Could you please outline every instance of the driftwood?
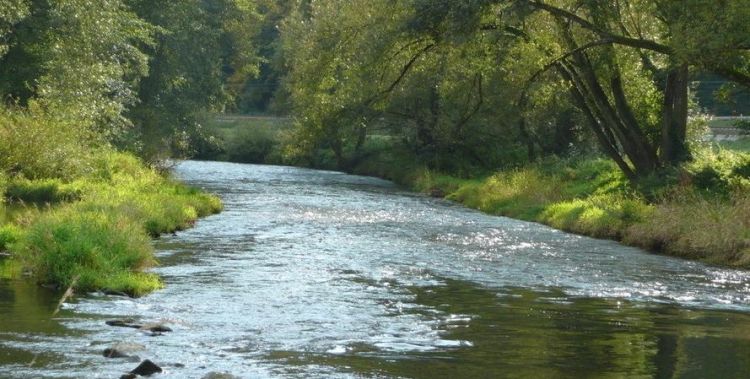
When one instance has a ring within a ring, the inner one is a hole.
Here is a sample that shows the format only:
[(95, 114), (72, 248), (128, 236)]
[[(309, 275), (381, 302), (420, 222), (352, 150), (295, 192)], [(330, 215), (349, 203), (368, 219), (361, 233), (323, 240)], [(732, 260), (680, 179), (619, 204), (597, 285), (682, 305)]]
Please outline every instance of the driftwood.
[(66, 300), (72, 296), (74, 292), (74, 288), (80, 278), (79, 274), (73, 278), (73, 279), (70, 285), (60, 299), (56, 308), (54, 312), (53, 311), (53, 316), (57, 314), (59, 311), (62, 305)]

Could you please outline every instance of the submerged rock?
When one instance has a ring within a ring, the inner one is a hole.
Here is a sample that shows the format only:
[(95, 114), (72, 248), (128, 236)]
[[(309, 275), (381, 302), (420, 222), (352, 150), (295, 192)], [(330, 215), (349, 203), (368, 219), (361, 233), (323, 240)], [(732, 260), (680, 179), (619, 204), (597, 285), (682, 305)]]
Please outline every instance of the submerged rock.
[(145, 350), (145, 346), (140, 344), (134, 343), (121, 342), (107, 348), (103, 352), (103, 356), (109, 358), (131, 358), (135, 357), (132, 354), (136, 352)]
[(119, 378), (122, 379), (136, 379), (137, 377), (137, 375), (136, 374), (128, 373), (129, 374), (124, 374)]
[(146, 324), (142, 325), (139, 329), (144, 331), (148, 331), (153, 333), (157, 333), (170, 332), (173, 330), (164, 324), (158, 323), (153, 323), (151, 324)]
[(156, 373), (160, 373), (163, 371), (162, 368), (157, 365), (150, 360), (146, 359), (138, 366), (129, 373), (140, 376), (149, 376)]
[(143, 326), (142, 324), (138, 324), (137, 325), (136, 320), (128, 318), (127, 319), (109, 320), (108, 319), (105, 323), (110, 326), (121, 327), (126, 327), (139, 329)]
[(241, 379), (238, 377), (228, 373), (210, 372), (202, 377), (202, 379)]

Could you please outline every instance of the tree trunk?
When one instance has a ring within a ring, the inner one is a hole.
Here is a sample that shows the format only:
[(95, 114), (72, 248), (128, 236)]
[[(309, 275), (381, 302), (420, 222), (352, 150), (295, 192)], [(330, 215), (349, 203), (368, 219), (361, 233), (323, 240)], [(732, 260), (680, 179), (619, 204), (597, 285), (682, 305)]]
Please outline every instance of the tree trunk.
[(596, 116), (592, 105), (587, 102), (585, 97), (582, 92), (581, 88), (583, 85), (580, 79), (575, 77), (576, 73), (572, 69), (561, 63), (558, 67), (558, 71), (571, 85), (570, 90), (575, 104), (581, 110), (588, 121), (591, 128), (605, 153), (610, 156), (630, 181), (636, 181), (636, 174), (623, 158), (617, 147), (614, 137), (611, 133), (607, 133), (607, 128), (603, 126)]
[(686, 139), (688, 108), (688, 78), (689, 72), (687, 64), (683, 64), (674, 68), (668, 73), (664, 93), (664, 100), (662, 112), (662, 121), (660, 154), (662, 162), (667, 165), (674, 165), (684, 161), (690, 159), (690, 155), (687, 145)]

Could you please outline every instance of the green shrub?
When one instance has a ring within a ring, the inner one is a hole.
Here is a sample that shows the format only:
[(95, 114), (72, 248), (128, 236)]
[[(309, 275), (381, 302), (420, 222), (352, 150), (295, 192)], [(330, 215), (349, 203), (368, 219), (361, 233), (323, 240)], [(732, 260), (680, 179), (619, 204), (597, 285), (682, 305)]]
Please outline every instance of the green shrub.
[(54, 118), (37, 108), (31, 107), (31, 110), (10, 109), (0, 104), (0, 172), (20, 174), (29, 179), (46, 178), (62, 178), (71, 179), (86, 174), (90, 168), (91, 146), (101, 141), (94, 140), (91, 134), (83, 128), (68, 121)]

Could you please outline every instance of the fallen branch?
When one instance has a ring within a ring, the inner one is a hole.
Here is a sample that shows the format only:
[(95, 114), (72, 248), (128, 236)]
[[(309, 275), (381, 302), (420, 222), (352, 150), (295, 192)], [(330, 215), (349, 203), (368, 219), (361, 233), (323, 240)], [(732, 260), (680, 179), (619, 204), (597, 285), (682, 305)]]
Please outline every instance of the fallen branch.
[(68, 298), (72, 296), (74, 292), (74, 288), (81, 276), (77, 275), (73, 278), (73, 279), (70, 285), (62, 296), (55, 310), (52, 315), (56, 315), (59, 311), (62, 305)]

